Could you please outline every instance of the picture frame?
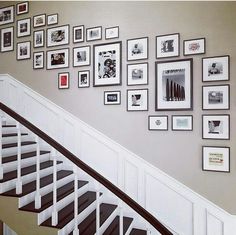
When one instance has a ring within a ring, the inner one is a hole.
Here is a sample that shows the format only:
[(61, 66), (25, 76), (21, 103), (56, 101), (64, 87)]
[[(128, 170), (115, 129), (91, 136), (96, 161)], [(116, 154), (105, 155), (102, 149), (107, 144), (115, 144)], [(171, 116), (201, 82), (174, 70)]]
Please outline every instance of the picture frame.
[(172, 115), (172, 131), (192, 131), (193, 129), (193, 116), (191, 115)]
[(74, 26), (73, 29), (73, 43), (77, 43), (84, 42), (84, 25), (79, 25), (81, 26)]
[(30, 59), (31, 57), (31, 41), (27, 41), (25, 42), (21, 42), (17, 43), (17, 60), (23, 60)]
[(73, 67), (84, 66), (89, 66), (90, 64), (91, 59), (90, 46), (81, 46), (83, 47), (79, 47), (73, 48)]
[(139, 38), (129, 39), (127, 41), (127, 61), (139, 60), (143, 60), (148, 59), (148, 37), (143, 37)]
[(161, 115), (159, 116), (155, 115), (152, 115), (148, 116), (148, 130), (153, 131), (168, 131), (168, 116), (166, 115)]
[(25, 18), (27, 19), (18, 20), (17, 23), (17, 35), (18, 39), (20, 37), (30, 36), (31, 34), (31, 18)]
[(54, 69), (68, 68), (69, 66), (69, 48), (62, 48), (64, 49), (60, 49), (47, 51), (47, 70)]
[(230, 138), (230, 115), (223, 114), (225, 115), (202, 115), (202, 138), (205, 139), (210, 139), (229, 140)]
[(120, 105), (121, 103), (121, 91), (104, 91), (104, 105)]
[(68, 45), (69, 43), (69, 25), (61, 25), (63, 26), (58, 26), (50, 28), (47, 28), (47, 47), (51, 47), (64, 45)]
[(205, 82), (224, 81), (229, 81), (230, 79), (230, 57), (229, 55), (226, 55), (222, 56), (208, 57), (202, 58), (202, 81)]
[(27, 1), (25, 2), (21, 2), (16, 5), (16, 14), (19, 15), (25, 14), (29, 12), (29, 2)]
[(216, 85), (212, 86), (208, 85), (209, 86), (203, 86), (202, 89), (202, 109), (205, 110), (229, 110), (230, 108), (230, 86), (228, 85)]
[(41, 27), (46, 25), (46, 14), (41, 14), (39, 15), (33, 16), (33, 26), (34, 28)]
[(98, 44), (93, 46), (93, 70), (94, 74), (93, 79), (93, 87), (104, 86), (121, 85), (122, 81), (122, 60), (121, 62), (122, 54), (122, 43), (120, 40), (119, 42), (115, 42), (103, 44)]
[(204, 38), (195, 38), (197, 39), (192, 39), (184, 40), (183, 43), (183, 52), (184, 56), (192, 55), (196, 55), (205, 54), (206, 52), (206, 39)]
[(147, 85), (148, 83), (148, 63), (138, 63), (134, 64), (128, 64), (127, 67), (127, 86), (140, 85)]
[(178, 57), (180, 54), (180, 34), (178, 33), (174, 33), (172, 34), (160, 35), (156, 36), (156, 57), (157, 59), (174, 57)]
[(209, 146), (203, 146), (202, 149), (202, 170), (205, 171), (222, 172), (229, 173), (230, 171), (230, 149), (229, 147)]
[(47, 15), (47, 25), (53, 25), (58, 24), (58, 14), (56, 13), (57, 14), (53, 14)]
[(1, 30), (1, 52), (5, 52), (14, 51), (14, 27), (12, 26), (13, 27), (3, 28)]
[(7, 24), (14, 23), (14, 6), (12, 5), (13, 6), (9, 6), (1, 8), (0, 9), (0, 26), (3, 25)]
[(40, 30), (38, 31), (34, 31), (33, 38), (34, 44), (34, 48), (44, 47), (44, 30)]
[(128, 89), (127, 92), (127, 111), (148, 111), (148, 89)]
[(155, 88), (156, 90), (156, 105), (155, 110), (192, 110), (193, 108), (193, 70), (192, 72), (193, 64), (193, 60), (191, 57), (190, 59), (186, 59), (156, 62), (155, 64), (156, 80)]
[(89, 70), (85, 70), (83, 71), (78, 71), (78, 88), (86, 88), (90, 87), (90, 72)]
[(117, 26), (113, 27), (105, 28), (105, 38), (106, 40), (111, 39), (119, 38), (119, 26)]
[(87, 28), (86, 31), (86, 40), (87, 42), (91, 41), (100, 40), (102, 39), (102, 26), (96, 26), (98, 27)]
[(43, 69), (44, 67), (44, 51), (39, 51), (41, 52), (34, 52), (33, 55), (33, 68), (34, 70), (39, 69)]
[(61, 73), (58, 73), (58, 89), (69, 89), (70, 81), (69, 81), (70, 79), (69, 72), (65, 72)]

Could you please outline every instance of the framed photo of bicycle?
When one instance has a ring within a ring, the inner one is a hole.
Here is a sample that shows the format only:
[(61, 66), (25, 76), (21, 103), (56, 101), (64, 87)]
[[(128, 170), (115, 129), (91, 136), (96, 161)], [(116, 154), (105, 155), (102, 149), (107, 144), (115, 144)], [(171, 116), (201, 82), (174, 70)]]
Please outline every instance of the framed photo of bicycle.
[(94, 45), (93, 50), (93, 66), (94, 76), (93, 85), (94, 87), (99, 86), (104, 86), (121, 85), (121, 72), (122, 64), (121, 60), (122, 46), (122, 42), (117, 42), (113, 43), (103, 44)]

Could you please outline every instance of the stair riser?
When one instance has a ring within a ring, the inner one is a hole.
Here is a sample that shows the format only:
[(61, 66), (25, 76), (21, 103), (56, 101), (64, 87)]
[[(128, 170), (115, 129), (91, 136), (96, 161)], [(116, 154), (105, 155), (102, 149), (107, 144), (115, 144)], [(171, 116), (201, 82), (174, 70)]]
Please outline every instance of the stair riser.
[[(17, 142), (18, 140), (17, 136), (12, 136), (14, 137), (3, 137), (2, 139), (2, 143), (5, 144)], [(34, 141), (34, 139), (32, 139), (32, 137), (28, 135), (25, 135), (21, 136), (21, 141)]]
[[(17, 133), (17, 128), (15, 127), (5, 127), (3, 128), (2, 129), (2, 133), (5, 134)], [(23, 134), (23, 131), (22, 132)]]
[[(2, 150), (2, 153), (3, 157), (12, 156), (10, 155), (15, 155), (17, 154), (18, 148), (17, 147), (13, 147), (11, 148), (7, 148)], [(21, 153), (25, 153), (29, 152), (36, 151), (36, 144), (30, 144), (32, 145), (21, 146)]]

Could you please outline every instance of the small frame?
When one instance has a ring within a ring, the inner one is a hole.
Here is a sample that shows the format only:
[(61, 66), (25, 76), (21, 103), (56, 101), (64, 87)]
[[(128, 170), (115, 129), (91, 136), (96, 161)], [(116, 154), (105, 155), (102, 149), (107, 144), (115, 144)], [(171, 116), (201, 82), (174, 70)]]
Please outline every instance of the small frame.
[(102, 26), (97, 26), (99, 27), (87, 28), (86, 31), (86, 39), (87, 43), (89, 41), (101, 40), (102, 38)]
[(148, 111), (148, 89), (143, 89), (135, 90), (137, 89), (133, 89), (131, 90), (127, 90), (127, 111)]
[(84, 41), (84, 25), (79, 25), (81, 26), (77, 26), (73, 27), (73, 43), (85, 42)]
[(184, 52), (184, 56), (191, 55), (201, 54), (205, 54), (206, 45), (205, 40), (206, 42), (205, 38), (199, 38), (195, 39), (185, 40), (183, 42)]
[(7, 6), (9, 7), (0, 8), (0, 25), (9, 24), (14, 22), (14, 6)]
[(230, 78), (229, 73), (230, 75), (230, 56), (228, 55), (224, 56), (210, 57), (202, 58), (202, 80), (203, 82), (220, 81), (228, 81)]
[(32, 42), (29, 41), (25, 42), (17, 43), (17, 60), (21, 60), (30, 59), (31, 57), (31, 43)]
[(121, 92), (119, 91), (104, 91), (104, 105), (120, 105), (121, 103)]
[(193, 129), (193, 116), (191, 115), (172, 115), (172, 130), (175, 131), (192, 131)]
[(69, 67), (69, 49), (67, 48), (63, 48), (65, 49), (61, 49), (55, 50), (47, 51), (47, 68), (48, 70), (52, 69), (67, 68)]
[(148, 59), (148, 37), (145, 37), (141, 38), (131, 39), (127, 40), (127, 60), (130, 61), (135, 60), (139, 60)]
[(39, 30), (41, 31), (34, 31), (34, 40), (33, 38), (34, 42), (34, 48), (44, 47), (44, 30)]
[(137, 85), (147, 85), (148, 83), (148, 63), (138, 63), (136, 64), (128, 64), (127, 67), (127, 84), (128, 86)]
[(45, 26), (46, 24), (46, 14), (42, 14), (40, 15), (34, 16), (33, 19), (33, 26), (34, 28), (39, 27)]
[(230, 148), (228, 147), (218, 147), (207, 146), (203, 146), (202, 149), (202, 170), (205, 171), (225, 172), (228, 173), (230, 172)]
[(148, 116), (148, 130), (155, 131), (167, 131), (168, 129), (168, 116), (166, 115), (160, 116), (150, 115), (152, 116)]
[(48, 15), (47, 18), (47, 25), (53, 25), (58, 23), (58, 14), (50, 14), (52, 15)]
[(216, 85), (214, 86), (203, 86), (202, 89), (202, 94), (203, 110), (228, 110), (230, 106), (230, 89), (229, 85)]
[(105, 29), (105, 38), (106, 40), (109, 39), (119, 38), (119, 26), (114, 26), (116, 27), (110, 27)]
[(1, 52), (6, 52), (13, 51), (14, 49), (14, 27), (11, 27), (7, 28), (1, 29)]
[(69, 89), (69, 72), (65, 72), (63, 73), (59, 73), (58, 76), (58, 89)]
[(179, 41), (180, 35), (179, 33), (176, 33), (172, 34), (162, 35), (156, 36), (156, 57), (157, 59), (171, 57), (176, 57), (180, 55), (180, 45)]
[(117, 42), (113, 43), (103, 44), (94, 45), (93, 50), (93, 63), (94, 79), (93, 86), (102, 86), (121, 85), (121, 72), (122, 64), (121, 60), (122, 48), (122, 42)]
[(47, 29), (47, 47), (49, 47), (65, 45), (69, 44), (69, 25), (62, 25), (64, 26), (59, 26)]
[(43, 69), (44, 67), (44, 51), (39, 51), (41, 52), (37, 52), (33, 53), (33, 69)]
[(88, 88), (90, 85), (90, 71), (88, 70), (84, 71), (79, 71), (78, 74), (78, 88)]
[(156, 62), (156, 110), (192, 110), (192, 105), (193, 101), (192, 96), (192, 69), (193, 59), (184, 59), (182, 60), (164, 61), (160, 62)]
[(90, 65), (90, 46), (82, 46), (84, 47), (79, 47), (73, 48), (73, 66), (75, 67), (82, 66), (86, 66)]
[(30, 36), (31, 34), (31, 19), (29, 18), (25, 19), (19, 20), (17, 22), (17, 37), (21, 37)]
[(205, 139), (212, 139), (229, 140), (230, 138), (230, 116), (228, 115), (202, 115), (202, 138)]
[(18, 15), (25, 14), (29, 12), (29, 2), (28, 1), (26, 2), (21, 2), (16, 5), (16, 14)]

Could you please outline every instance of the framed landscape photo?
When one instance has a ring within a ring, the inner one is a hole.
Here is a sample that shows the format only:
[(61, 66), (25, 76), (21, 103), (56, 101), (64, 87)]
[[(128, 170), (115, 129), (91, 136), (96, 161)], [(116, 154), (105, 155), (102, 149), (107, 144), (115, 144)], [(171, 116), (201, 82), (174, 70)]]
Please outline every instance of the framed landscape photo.
[(61, 49), (55, 50), (47, 51), (47, 68), (48, 70), (53, 69), (68, 68), (69, 66), (69, 49), (67, 48), (63, 48), (65, 49)]
[(102, 86), (121, 85), (121, 72), (122, 64), (121, 60), (122, 48), (122, 42), (117, 42), (113, 43), (103, 44), (94, 45), (93, 50), (93, 69), (94, 73), (93, 80), (94, 78), (93, 86)]
[(168, 129), (168, 116), (166, 115), (160, 116), (150, 115), (152, 116), (148, 116), (148, 130), (157, 131), (157, 130), (162, 131), (167, 131)]
[(31, 43), (32, 42), (29, 41), (25, 42), (17, 43), (17, 60), (21, 60), (30, 59), (31, 57)]
[(131, 39), (127, 40), (127, 60), (130, 61), (135, 60), (139, 60), (148, 59), (148, 37), (142, 37), (144, 38), (139, 38)]
[(128, 86), (137, 85), (147, 85), (148, 83), (148, 63), (138, 63), (136, 64), (128, 64), (127, 67), (127, 84)]
[(228, 140), (230, 137), (230, 116), (228, 115), (203, 115), (202, 118), (202, 138), (205, 139), (215, 139)]
[(44, 47), (44, 30), (39, 30), (41, 31), (34, 31), (34, 48), (43, 47)]
[(228, 81), (230, 78), (229, 73), (230, 75), (230, 59), (229, 55), (225, 55), (227, 56), (222, 56), (212, 57), (202, 58), (202, 80), (203, 82), (220, 81)]
[(39, 27), (45, 26), (46, 24), (46, 14), (42, 14), (40, 15), (34, 16), (33, 19), (33, 26), (34, 28)]
[(86, 31), (86, 41), (90, 41), (101, 40), (102, 38), (102, 26), (97, 26), (99, 27), (87, 28)]
[(74, 67), (81, 66), (86, 66), (90, 65), (90, 46), (85, 46), (81, 47), (73, 48), (73, 65)]
[(193, 129), (193, 116), (191, 115), (172, 115), (172, 130), (175, 131), (192, 131)]
[(6, 52), (13, 51), (14, 49), (14, 27), (11, 27), (7, 28), (1, 29), (1, 52)]
[(90, 71), (88, 70), (84, 70), (86, 71), (79, 71), (78, 74), (78, 88), (88, 88), (90, 85)]
[(27, 1), (25, 2), (21, 2), (16, 5), (16, 14), (18, 15), (25, 14), (29, 12), (29, 2)]
[(41, 52), (37, 52), (33, 53), (33, 69), (43, 69), (44, 67), (44, 51), (39, 51)]
[(7, 6), (9, 7), (0, 8), (0, 26), (5, 24), (9, 24), (14, 22), (14, 6)]
[(184, 40), (183, 44), (184, 50), (184, 56), (191, 55), (201, 54), (205, 54), (206, 42), (205, 38), (198, 38), (196, 39)]
[(127, 111), (148, 111), (148, 89), (142, 89), (136, 90), (138, 89), (133, 89), (131, 90), (127, 90)]
[(193, 101), (192, 96), (192, 59), (185, 59), (181, 60), (165, 61), (160, 62), (156, 62), (156, 110), (192, 110), (192, 105)]
[(49, 47), (65, 45), (69, 44), (69, 25), (62, 25), (64, 26), (59, 26), (47, 29), (47, 47)]
[(156, 36), (156, 57), (157, 59), (171, 57), (176, 57), (180, 55), (180, 48), (179, 41), (180, 35), (179, 33), (176, 33), (172, 34), (162, 35)]
[(119, 26), (114, 26), (116, 27), (110, 27), (105, 29), (105, 39), (110, 39), (119, 38)]
[(230, 98), (229, 100), (230, 94), (230, 89), (229, 85), (217, 85), (213, 86), (203, 86), (202, 89), (202, 94), (203, 110), (228, 110), (230, 106)]
[(207, 171), (226, 172), (230, 172), (230, 148), (228, 147), (219, 147), (203, 146), (202, 149), (202, 167), (203, 171)]
[(121, 92), (119, 91), (104, 91), (104, 105), (120, 105), (121, 103)]
[(17, 37), (21, 37), (30, 36), (31, 34), (31, 19), (29, 18), (25, 19), (19, 20), (17, 22)]
[(69, 89), (69, 72), (65, 72), (63, 73), (59, 73), (58, 76), (58, 88), (61, 89)]
[(79, 25), (81, 26), (77, 26), (73, 27), (73, 43), (85, 42), (84, 41), (84, 25)]
[(50, 14), (52, 15), (48, 15), (47, 18), (47, 25), (53, 25), (58, 23), (58, 14)]

